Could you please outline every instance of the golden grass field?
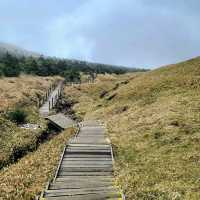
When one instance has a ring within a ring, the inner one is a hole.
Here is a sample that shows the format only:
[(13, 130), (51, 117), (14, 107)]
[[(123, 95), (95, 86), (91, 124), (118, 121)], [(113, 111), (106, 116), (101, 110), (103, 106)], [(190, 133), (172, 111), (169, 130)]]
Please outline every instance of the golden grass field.
[(31, 200), (35, 199), (35, 195), (39, 193), (44, 189), (47, 182), (52, 176), (57, 167), (60, 156), (61, 153), (67, 140), (71, 137), (73, 133), (73, 129), (69, 129), (54, 137), (50, 140), (43, 144), (41, 144), (37, 151), (30, 153), (21, 159), (16, 163), (0, 171), (0, 200)]
[[(60, 79), (59, 77), (42, 77), (26, 76), (22, 76), (17, 78), (0, 78), (0, 109), (2, 112), (0, 116), (0, 168), (8, 164), (12, 163), (16, 154), (24, 154), (28, 151), (33, 151), (36, 147), (38, 138), (39, 138), (46, 127), (46, 121), (40, 117), (38, 113), (37, 102), (37, 96), (43, 96), (52, 83)], [(28, 122), (33, 123), (38, 123), (41, 127), (40, 129), (36, 130), (21, 129), (14, 123), (10, 121), (5, 117), (4, 113), (8, 108), (13, 109), (16, 105), (21, 106), (27, 111), (28, 115)]]
[(119, 76), (111, 75), (98, 76), (95, 84), (85, 84), (75, 87), (65, 87), (66, 98), (70, 98), (79, 102), (74, 105), (74, 109), (78, 115), (86, 119), (100, 119), (106, 122), (108, 130), (114, 149), (116, 161), (115, 168), (116, 177), (118, 184), (122, 187), (126, 194), (128, 200), (200, 200), (200, 158), (199, 154), (200, 150), (200, 58), (196, 58), (185, 62), (168, 66), (144, 73), (128, 74)]
[(44, 95), (44, 94), (51, 84), (60, 79), (59, 77), (43, 77), (24, 75), (20, 75), (22, 76), (14, 78), (16, 77), (9, 78), (5, 77), (6, 78), (0, 78), (0, 111), (2, 111), (9, 107), (11, 107), (17, 104), (26, 100), (36, 102), (37, 104), (37, 96), (41, 96)]

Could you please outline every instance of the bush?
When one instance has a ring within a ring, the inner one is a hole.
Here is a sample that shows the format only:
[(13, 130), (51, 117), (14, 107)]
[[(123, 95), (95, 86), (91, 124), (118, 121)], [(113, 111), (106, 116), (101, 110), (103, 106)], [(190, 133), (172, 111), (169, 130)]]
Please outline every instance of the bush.
[(18, 124), (21, 124), (26, 123), (27, 115), (27, 114), (24, 110), (20, 108), (16, 108), (15, 110), (8, 112), (8, 119)]
[(17, 66), (13, 65), (11, 66), (6, 66), (3, 71), (3, 74), (7, 77), (18, 77), (20, 74), (20, 68)]
[(3, 70), (3, 74), (8, 77), (15, 77), (19, 76), (21, 71), (18, 59), (7, 53), (5, 56), (6, 57), (3, 57), (2, 61), (4, 65)]
[(5, 64), (0, 63), (0, 77), (2, 77), (4, 75), (3, 70), (5, 66), (3, 65)]
[(68, 82), (80, 82), (80, 73), (74, 70), (68, 70), (70, 71), (65, 71), (63, 74), (64, 78), (65, 76), (65, 81)]

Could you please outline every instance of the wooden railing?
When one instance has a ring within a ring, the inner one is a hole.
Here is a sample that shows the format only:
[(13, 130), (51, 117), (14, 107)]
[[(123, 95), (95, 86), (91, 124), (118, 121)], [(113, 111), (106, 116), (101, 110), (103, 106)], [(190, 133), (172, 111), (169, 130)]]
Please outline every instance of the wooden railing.
[(45, 105), (49, 110), (55, 107), (57, 102), (58, 102), (58, 98), (59, 100), (62, 96), (62, 95), (64, 88), (64, 82), (62, 81), (56, 83), (51, 85), (49, 89), (47, 90), (45, 94), (42, 98), (38, 100), (38, 107), (40, 108), (44, 106)]

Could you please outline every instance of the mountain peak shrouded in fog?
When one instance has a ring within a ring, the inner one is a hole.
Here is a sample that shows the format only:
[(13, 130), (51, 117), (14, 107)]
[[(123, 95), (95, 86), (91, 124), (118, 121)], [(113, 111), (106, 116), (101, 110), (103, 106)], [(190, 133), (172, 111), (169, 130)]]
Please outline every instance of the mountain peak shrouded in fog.
[(40, 54), (26, 50), (22, 48), (12, 44), (1, 42), (0, 43), (0, 57), (1, 57), (7, 53), (8, 53), (14, 56), (19, 57), (25, 56), (25, 57), (29, 56), (36, 57), (40, 56)]

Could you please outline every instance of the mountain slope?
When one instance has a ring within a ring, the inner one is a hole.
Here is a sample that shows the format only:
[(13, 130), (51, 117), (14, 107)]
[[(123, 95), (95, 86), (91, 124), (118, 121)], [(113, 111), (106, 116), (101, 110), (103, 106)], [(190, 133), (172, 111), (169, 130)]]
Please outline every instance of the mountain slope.
[(174, 65), (167, 66), (150, 72), (117, 76), (99, 76), (98, 81), (93, 85), (86, 85), (79, 88), (65, 88), (66, 96), (79, 102), (75, 104), (74, 109), (79, 115), (88, 119), (99, 119), (104, 120), (107, 124), (114, 148), (116, 159), (116, 174), (118, 182), (124, 189), (129, 200), (163, 199), (167, 200), (178, 199), (196, 200), (200, 198), (199, 186), (200, 162), (199, 154), (200, 150), (200, 105), (199, 101), (200, 97), (200, 57)]

